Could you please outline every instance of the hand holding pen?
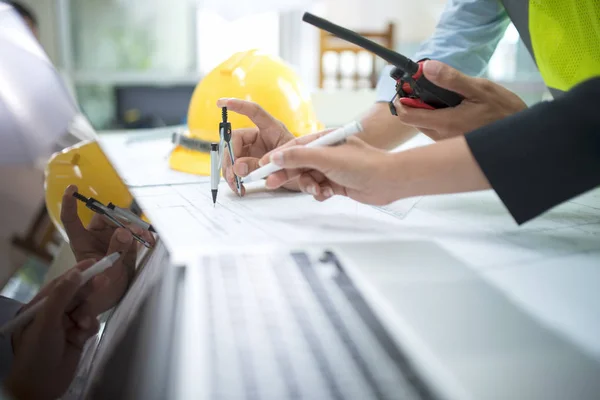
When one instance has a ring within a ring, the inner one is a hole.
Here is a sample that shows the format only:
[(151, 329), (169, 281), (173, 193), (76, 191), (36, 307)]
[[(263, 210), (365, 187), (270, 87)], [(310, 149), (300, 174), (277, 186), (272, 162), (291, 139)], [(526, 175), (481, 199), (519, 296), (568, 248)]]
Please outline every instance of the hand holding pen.
[(78, 207), (79, 201), (72, 196), (79, 189), (75, 186), (69, 186), (63, 196), (61, 211), (61, 219), (77, 262), (92, 258), (98, 260), (109, 254), (117, 251), (123, 253), (123, 257), (106, 273), (111, 282), (110, 287), (105, 289), (97, 288), (97, 297), (92, 298), (93, 304), (97, 307), (106, 310), (113, 306), (121, 298), (134, 274), (138, 249), (133, 234), (142, 238), (151, 245), (155, 245), (155, 238), (150, 232), (134, 225), (127, 228), (116, 227), (99, 214), (93, 216), (89, 225), (85, 227), (82, 223), (78, 213)]
[[(7, 337), (17, 330), (27, 325), (44, 307), (50, 296), (42, 296), (39, 300), (22, 311), (11, 320), (7, 322), (0, 327), (0, 337)], [(109, 268), (113, 266), (116, 261), (120, 258), (121, 254), (116, 252), (105, 257), (101, 260), (95, 263), (90, 267), (81, 272), (81, 278), (78, 284), (78, 289), (84, 286), (89, 281), (96, 276), (104, 272)], [(78, 269), (74, 268), (75, 273), (79, 273)]]
[[(96, 199), (86, 197), (77, 192), (73, 192), (73, 197), (82, 202), (91, 210), (107, 219), (108, 220), (118, 227), (125, 229), (130, 229), (120, 221), (125, 210), (117, 208), (120, 212), (120, 215), (114, 208), (114, 204), (112, 209), (104, 205)], [(134, 239), (148, 248), (150, 248), (151, 244), (141, 236), (131, 231)], [(126, 219), (135, 225), (140, 225), (138, 219), (128, 218)]]
[(405, 182), (397, 177), (406, 172), (394, 166), (399, 153), (391, 153), (374, 147), (355, 137), (350, 137), (335, 146), (315, 147), (306, 146), (307, 142), (319, 140), (320, 133), (299, 138), (265, 156), (261, 160), (264, 165), (271, 163), (282, 169), (267, 177), (265, 184), (268, 189), (275, 189), (295, 179), (303, 192), (310, 194), (318, 201), (324, 201), (335, 195), (347, 196), (362, 203), (376, 205), (386, 205), (397, 199), (406, 188)]
[[(223, 153), (222, 175), (233, 192), (237, 192), (235, 176), (243, 178), (259, 167), (258, 162), (260, 158), (270, 151), (296, 138), (283, 124), (268, 113), (259, 105), (253, 102), (230, 98), (224, 98), (217, 101), (217, 107), (227, 107), (229, 113), (233, 112), (247, 117), (251, 120), (255, 127), (234, 129), (231, 136), (232, 150), (235, 157), (235, 163), (232, 163), (228, 152)], [(294, 183), (285, 185), (286, 189), (298, 191), (298, 186)], [(244, 195), (245, 189), (242, 185), (240, 194)]]

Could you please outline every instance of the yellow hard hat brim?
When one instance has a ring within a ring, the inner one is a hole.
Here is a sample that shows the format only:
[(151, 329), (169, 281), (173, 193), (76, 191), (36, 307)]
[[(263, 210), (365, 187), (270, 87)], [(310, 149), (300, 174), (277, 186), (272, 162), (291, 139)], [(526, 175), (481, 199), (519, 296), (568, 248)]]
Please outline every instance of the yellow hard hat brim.
[(169, 164), (170, 168), (182, 172), (204, 176), (210, 176), (211, 170), (211, 165), (210, 154), (195, 150), (187, 149), (181, 146), (177, 146), (173, 151), (170, 157)]
[[(118, 207), (127, 208), (133, 203), (133, 198), (128, 189), (112, 166), (96, 141), (82, 142), (53, 155), (46, 166), (45, 175), (45, 200), (50, 219), (66, 240), (66, 233), (60, 217), (64, 192), (69, 185), (77, 185), (79, 192), (87, 197), (92, 197), (107, 205), (110, 201)], [(78, 214), (84, 226), (88, 226), (94, 214), (91, 210), (78, 203)]]

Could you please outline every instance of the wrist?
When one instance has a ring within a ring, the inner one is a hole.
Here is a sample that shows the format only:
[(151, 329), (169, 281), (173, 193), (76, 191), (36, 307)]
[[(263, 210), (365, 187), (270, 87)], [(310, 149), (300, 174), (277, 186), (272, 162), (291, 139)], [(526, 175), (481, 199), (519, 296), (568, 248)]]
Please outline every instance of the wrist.
[(420, 147), (393, 154), (394, 162), (393, 173), (390, 177), (396, 194), (400, 198), (419, 196), (466, 192), (489, 189), (490, 186), (470, 151), (463, 135), (455, 138), (447, 139), (428, 146)]
[(410, 163), (410, 157), (407, 157), (407, 151), (388, 153), (385, 160), (385, 175), (387, 175), (390, 181), (389, 183), (390, 191), (395, 200), (397, 200), (417, 195), (416, 190), (416, 165)]

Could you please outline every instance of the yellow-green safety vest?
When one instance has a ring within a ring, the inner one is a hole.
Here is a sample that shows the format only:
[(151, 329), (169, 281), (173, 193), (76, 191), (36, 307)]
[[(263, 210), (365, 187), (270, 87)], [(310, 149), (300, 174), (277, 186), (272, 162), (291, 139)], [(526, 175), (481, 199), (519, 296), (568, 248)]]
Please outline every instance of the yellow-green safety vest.
[(533, 58), (545, 83), (555, 96), (561, 92), (567, 91), (577, 84), (596, 76), (600, 76), (600, 0), (501, 0), (508, 14)]

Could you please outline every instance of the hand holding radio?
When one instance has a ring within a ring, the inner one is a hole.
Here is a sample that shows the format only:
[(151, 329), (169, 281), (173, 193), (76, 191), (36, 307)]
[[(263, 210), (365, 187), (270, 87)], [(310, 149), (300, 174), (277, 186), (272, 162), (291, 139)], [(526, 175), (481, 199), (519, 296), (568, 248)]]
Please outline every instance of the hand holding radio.
[(302, 17), (304, 21), (373, 53), (396, 67), (389, 73), (396, 82), (396, 95), (389, 103), (391, 114), (397, 115), (393, 102), (397, 97), (410, 99), (409, 103), (413, 107), (429, 109), (435, 109), (458, 106), (464, 98), (460, 94), (440, 87), (429, 81), (423, 74), (423, 61), (415, 62), (404, 56), (365, 38), (352, 31), (309, 13), (305, 13)]
[(400, 118), (403, 123), (417, 128), (435, 140), (446, 138), (466, 133), (472, 130), (525, 109), (525, 103), (513, 93), (496, 84), (482, 78), (471, 78), (448, 66), (436, 61), (422, 60), (415, 62), (404, 56), (392, 51), (353, 32), (309, 13), (304, 13), (303, 20), (340, 38), (363, 48), (373, 53), (395, 66), (389, 74), (396, 82), (396, 95), (389, 102), (390, 112)]
[(426, 110), (415, 108), (411, 98), (399, 97), (393, 102), (398, 116), (402, 122), (415, 127), (436, 141), (464, 134), (483, 126), (523, 110), (528, 106), (515, 94), (501, 86), (486, 79), (469, 77), (443, 63), (436, 61), (425, 61), (423, 70), (425, 77), (433, 84), (460, 94), (465, 99), (455, 107), (433, 110)]

